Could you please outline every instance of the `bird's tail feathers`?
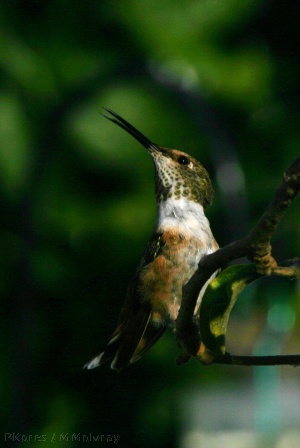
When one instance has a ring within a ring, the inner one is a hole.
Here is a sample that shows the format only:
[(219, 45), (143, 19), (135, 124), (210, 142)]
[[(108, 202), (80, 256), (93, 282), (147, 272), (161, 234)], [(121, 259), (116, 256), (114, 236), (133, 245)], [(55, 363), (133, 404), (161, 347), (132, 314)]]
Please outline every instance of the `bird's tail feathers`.
[(83, 367), (90, 369), (103, 365), (107, 361), (112, 360), (111, 364), (111, 368), (115, 370), (120, 371), (129, 364), (130, 364), (136, 361), (156, 342), (166, 329), (164, 325), (158, 326), (151, 322), (151, 310), (147, 307), (142, 307), (135, 313), (131, 314), (126, 323), (123, 321), (117, 328), (102, 351), (94, 358)]
[(99, 354), (90, 361), (84, 365), (84, 368), (91, 369), (95, 368), (102, 365), (114, 357), (118, 349), (119, 345), (119, 341), (121, 334), (121, 333), (119, 326), (110, 338), (109, 341)]

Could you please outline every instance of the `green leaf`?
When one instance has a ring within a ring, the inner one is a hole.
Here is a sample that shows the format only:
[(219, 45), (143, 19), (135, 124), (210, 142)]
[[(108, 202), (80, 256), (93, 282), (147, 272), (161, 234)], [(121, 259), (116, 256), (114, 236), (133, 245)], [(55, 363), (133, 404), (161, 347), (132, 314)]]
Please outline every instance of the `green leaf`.
[(202, 341), (206, 348), (217, 355), (225, 354), (225, 340), (228, 322), (230, 313), (239, 294), (248, 284), (262, 276), (257, 273), (254, 263), (245, 265), (235, 265), (229, 267), (223, 271), (208, 285), (200, 307), (200, 332)]

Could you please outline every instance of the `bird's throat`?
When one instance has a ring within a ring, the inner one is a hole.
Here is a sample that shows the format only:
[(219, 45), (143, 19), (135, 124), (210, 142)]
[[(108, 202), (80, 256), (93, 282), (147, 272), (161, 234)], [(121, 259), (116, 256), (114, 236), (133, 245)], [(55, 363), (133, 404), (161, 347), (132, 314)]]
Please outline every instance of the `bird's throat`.
[[(186, 198), (182, 197), (179, 200), (172, 197), (159, 203), (158, 208), (158, 215), (157, 228), (163, 231), (171, 228), (178, 229), (178, 232), (182, 232), (185, 234), (190, 234), (191, 237), (195, 237), (200, 240), (209, 240), (213, 237), (210, 228), (209, 222), (204, 213), (202, 205), (193, 201), (191, 201)], [(208, 241), (209, 246), (212, 241)]]

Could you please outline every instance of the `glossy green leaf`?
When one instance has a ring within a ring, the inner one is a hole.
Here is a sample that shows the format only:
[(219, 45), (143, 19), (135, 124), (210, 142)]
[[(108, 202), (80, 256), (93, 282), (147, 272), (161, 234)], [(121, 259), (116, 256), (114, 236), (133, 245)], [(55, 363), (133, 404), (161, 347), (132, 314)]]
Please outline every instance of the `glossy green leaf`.
[(230, 313), (236, 301), (239, 294), (247, 285), (260, 277), (256, 270), (255, 265), (250, 264), (246, 265), (238, 265), (230, 266), (219, 274), (208, 286), (202, 301), (200, 311), (200, 330), (202, 341), (209, 350), (218, 355), (225, 353), (225, 339)]

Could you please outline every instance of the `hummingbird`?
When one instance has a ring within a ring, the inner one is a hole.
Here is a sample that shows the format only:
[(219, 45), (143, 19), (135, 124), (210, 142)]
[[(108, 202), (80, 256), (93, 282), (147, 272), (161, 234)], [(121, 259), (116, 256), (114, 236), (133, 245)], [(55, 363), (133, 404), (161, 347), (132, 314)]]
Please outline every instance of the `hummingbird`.
[[(162, 335), (168, 326), (174, 326), (181, 303), (183, 287), (195, 272), (202, 257), (217, 250), (218, 245), (212, 233), (205, 211), (213, 200), (213, 188), (207, 171), (197, 160), (184, 152), (159, 146), (155, 144), (114, 111), (104, 108), (108, 115), (104, 116), (130, 134), (145, 147), (154, 162), (155, 172), (155, 193), (158, 212), (156, 226), (139, 265), (129, 284), (125, 298), (115, 330), (99, 354), (84, 366), (89, 370), (110, 361), (112, 369), (119, 371), (138, 360)], [(202, 298), (210, 279), (200, 292), (194, 312), (196, 318)]]

